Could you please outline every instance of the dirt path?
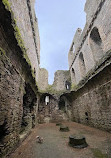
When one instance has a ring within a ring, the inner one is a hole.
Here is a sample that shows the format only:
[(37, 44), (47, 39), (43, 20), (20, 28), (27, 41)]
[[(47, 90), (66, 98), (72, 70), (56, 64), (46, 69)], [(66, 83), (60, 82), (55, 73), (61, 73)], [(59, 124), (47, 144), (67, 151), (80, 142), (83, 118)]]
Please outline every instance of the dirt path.
[[(39, 126), (35, 128), (29, 136), (19, 147), (9, 158), (111, 158), (111, 134), (92, 128), (88, 127), (75, 123), (65, 123), (69, 126), (70, 130), (69, 132), (61, 132), (59, 131), (59, 127), (54, 124), (47, 124), (37, 125)], [(72, 134), (81, 134), (85, 136), (88, 144), (90, 145), (86, 148), (82, 149), (75, 149), (71, 147), (68, 146), (68, 144), (69, 136)], [(37, 143), (35, 138), (38, 135), (44, 138), (44, 140), (43, 144), (41, 144)]]

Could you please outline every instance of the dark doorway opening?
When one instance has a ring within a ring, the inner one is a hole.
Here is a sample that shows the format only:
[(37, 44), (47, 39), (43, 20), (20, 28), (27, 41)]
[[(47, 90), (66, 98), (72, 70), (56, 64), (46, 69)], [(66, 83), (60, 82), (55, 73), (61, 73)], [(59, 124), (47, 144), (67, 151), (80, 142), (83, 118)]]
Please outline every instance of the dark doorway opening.
[(89, 120), (89, 117), (88, 112), (85, 112), (85, 114), (86, 118), (84, 119)]
[(62, 99), (59, 103), (59, 110), (63, 110), (65, 112), (66, 111), (65, 108), (65, 101), (63, 100)]
[(2, 142), (4, 138), (7, 134), (7, 131), (6, 126), (7, 122), (5, 120), (4, 122), (1, 126), (0, 124), (0, 142)]
[[(23, 112), (22, 117), (21, 128), (20, 133), (22, 133), (27, 130), (27, 126), (31, 126), (34, 127), (35, 125), (36, 118), (35, 117), (35, 109), (37, 100), (36, 96), (31, 87), (30, 84), (26, 84), (25, 87), (25, 93), (23, 97)], [(28, 125), (31, 124), (33, 125)]]

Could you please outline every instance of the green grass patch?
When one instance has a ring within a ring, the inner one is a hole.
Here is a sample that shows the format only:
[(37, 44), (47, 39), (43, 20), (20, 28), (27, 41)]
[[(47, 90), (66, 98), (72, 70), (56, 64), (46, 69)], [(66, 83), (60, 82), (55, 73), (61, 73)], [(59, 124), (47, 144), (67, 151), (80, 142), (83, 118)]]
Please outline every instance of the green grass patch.
[(96, 148), (95, 149), (91, 149), (91, 151), (92, 151), (95, 158), (108, 158), (107, 154), (104, 154), (101, 152), (102, 151)]

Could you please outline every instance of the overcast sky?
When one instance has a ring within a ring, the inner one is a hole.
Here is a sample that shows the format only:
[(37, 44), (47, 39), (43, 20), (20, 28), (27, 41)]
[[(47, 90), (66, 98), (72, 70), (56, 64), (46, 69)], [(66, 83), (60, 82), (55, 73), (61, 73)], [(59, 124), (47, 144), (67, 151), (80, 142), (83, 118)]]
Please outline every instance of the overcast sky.
[(57, 70), (68, 70), (68, 52), (72, 42), (74, 36), (75, 30), (76, 32), (77, 28), (82, 28), (83, 30), (85, 23), (86, 15), (84, 11), (84, 7), (86, 0), (36, 0), (36, 4), (35, 6), (36, 14), (38, 19), (40, 38), (41, 49), (40, 56), (40, 62), (41, 62), (40, 66), (45, 68), (48, 70), (49, 74), (49, 84), (52, 84), (54, 77), (54, 72)]

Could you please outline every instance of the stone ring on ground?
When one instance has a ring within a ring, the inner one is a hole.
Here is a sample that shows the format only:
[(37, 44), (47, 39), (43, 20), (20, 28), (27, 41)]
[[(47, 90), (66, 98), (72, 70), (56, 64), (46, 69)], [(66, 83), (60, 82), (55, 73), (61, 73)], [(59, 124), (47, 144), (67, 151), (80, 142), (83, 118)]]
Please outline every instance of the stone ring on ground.
[(69, 131), (69, 127), (64, 125), (61, 125), (60, 127), (60, 131), (63, 132), (68, 132)]
[(69, 137), (69, 145), (75, 148), (84, 148), (88, 146), (87, 141), (86, 143), (86, 138), (84, 136), (80, 135), (72, 135), (70, 136)]

